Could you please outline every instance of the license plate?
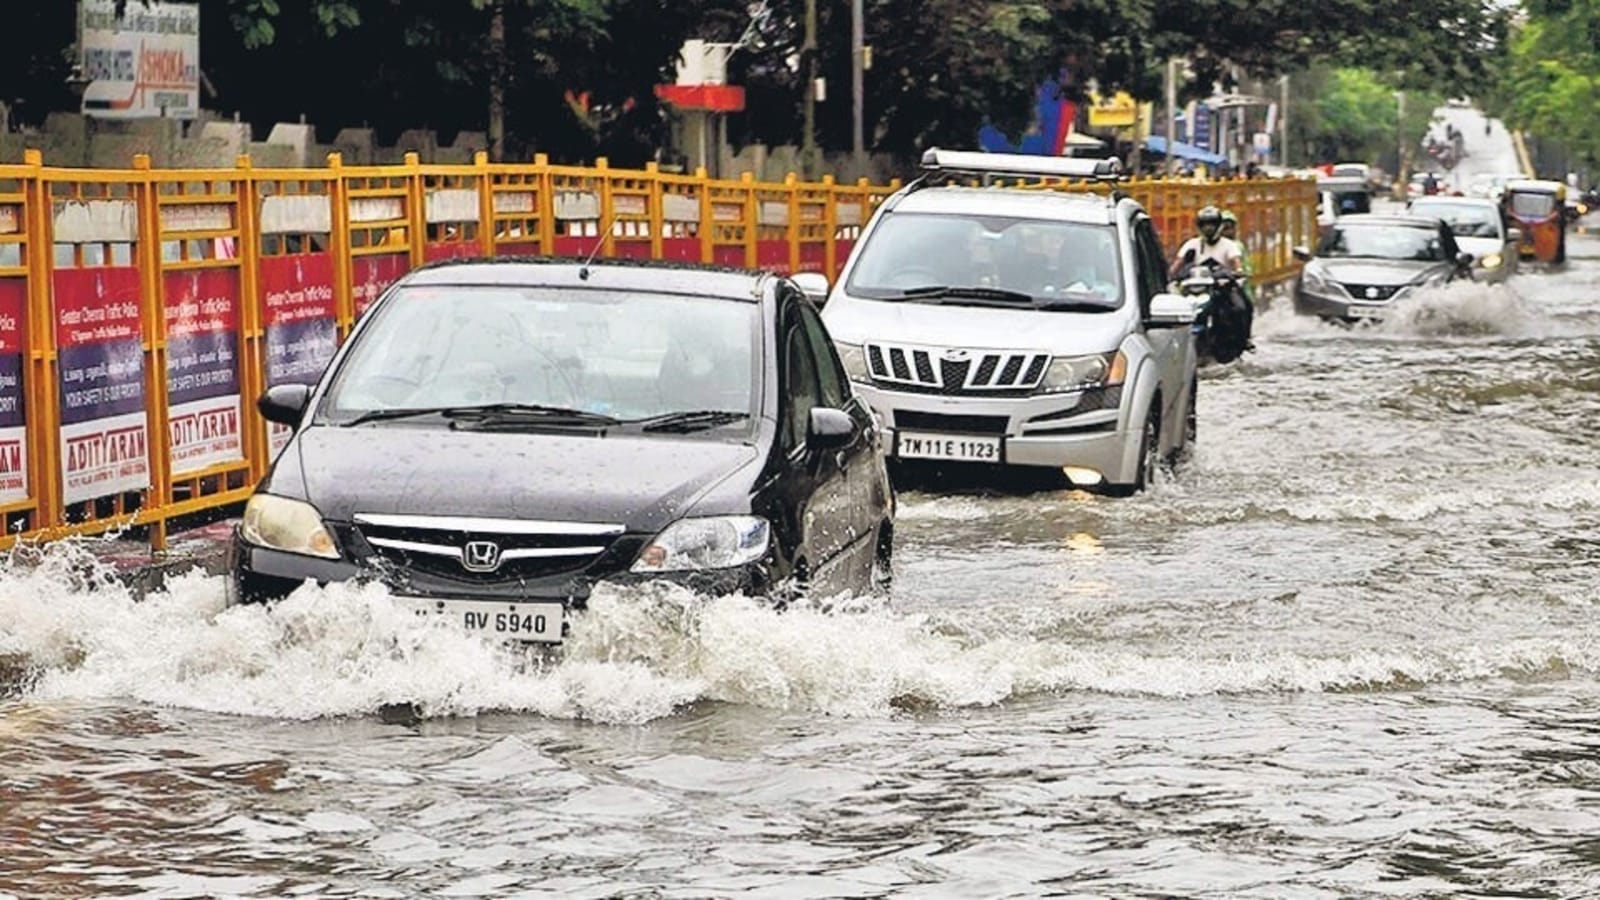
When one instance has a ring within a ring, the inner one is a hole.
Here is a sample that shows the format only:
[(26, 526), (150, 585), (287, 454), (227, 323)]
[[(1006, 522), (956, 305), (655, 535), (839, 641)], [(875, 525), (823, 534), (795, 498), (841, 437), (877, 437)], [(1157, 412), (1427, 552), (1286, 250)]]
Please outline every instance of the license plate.
[(1352, 317), (1357, 318), (1371, 318), (1382, 317), (1387, 311), (1386, 307), (1376, 306), (1356, 306), (1352, 305), (1347, 308), (1347, 314)]
[(465, 631), (510, 640), (550, 643), (560, 643), (565, 609), (560, 602), (521, 602), (457, 600), (422, 598), (396, 598), (397, 602), (421, 614), (442, 615)]
[(910, 459), (927, 459), (999, 463), (1003, 461), (1003, 439), (998, 437), (934, 434), (900, 432), (897, 444), (897, 456)]

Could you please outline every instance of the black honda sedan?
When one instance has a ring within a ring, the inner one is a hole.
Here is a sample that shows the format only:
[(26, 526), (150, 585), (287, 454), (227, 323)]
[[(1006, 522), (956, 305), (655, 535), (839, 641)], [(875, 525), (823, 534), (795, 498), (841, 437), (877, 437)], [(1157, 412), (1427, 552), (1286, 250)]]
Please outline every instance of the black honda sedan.
[(401, 278), (363, 317), (316, 386), (277, 385), (258, 402), (266, 417), (296, 430), (249, 502), (233, 539), (231, 593), (234, 602), (272, 601), (308, 581), (378, 580), (407, 605), (448, 615), (470, 630), (523, 640), (560, 641), (565, 610), (582, 605), (596, 583), (669, 579), (708, 593), (742, 592), (786, 599), (797, 593), (862, 593), (886, 584), (892, 548), (894, 504), (878, 428), (870, 411), (856, 396), (814, 307), (791, 280), (769, 274), (662, 263), (472, 260), (430, 265)]

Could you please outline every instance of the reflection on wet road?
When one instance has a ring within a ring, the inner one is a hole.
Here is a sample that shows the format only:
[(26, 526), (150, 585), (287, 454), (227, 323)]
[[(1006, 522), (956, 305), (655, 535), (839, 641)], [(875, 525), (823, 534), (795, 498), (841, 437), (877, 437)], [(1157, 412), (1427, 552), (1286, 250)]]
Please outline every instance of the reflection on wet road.
[[(1523, 275), (1514, 292), (1465, 286), (1424, 299), (1413, 316), (1372, 329), (1346, 330), (1267, 311), (1253, 355), (1203, 379), (1197, 456), (1148, 495), (1119, 502), (1067, 491), (903, 496), (896, 598), (886, 607), (776, 615), (754, 604), (650, 591), (599, 597), (561, 661), (521, 661), (396, 613), (379, 591), (307, 590), (275, 610), (220, 610), (221, 585), (196, 577), (139, 606), (112, 589), (74, 590), (62, 571), (0, 574), (0, 896), (808, 896), (1579, 897), (1600, 894), (1600, 654), (1595, 567), (1600, 557), (1600, 244), (1577, 240), (1570, 272)], [(414, 702), (422, 720), (387, 724), (377, 709)]]

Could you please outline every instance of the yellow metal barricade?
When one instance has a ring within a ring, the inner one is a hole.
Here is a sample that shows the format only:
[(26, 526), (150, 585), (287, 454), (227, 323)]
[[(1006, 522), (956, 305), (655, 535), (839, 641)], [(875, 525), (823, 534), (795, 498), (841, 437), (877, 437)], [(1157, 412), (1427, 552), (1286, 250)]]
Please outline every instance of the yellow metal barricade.
[(42, 205), (39, 190), (40, 154), (30, 151), (22, 166), (0, 166), (0, 521), (5, 535), (36, 531), (45, 522), (41, 501), (52, 481), (46, 468), (54, 458), (53, 448), (42, 440), (48, 429), (42, 397), (49, 384), (42, 367), (49, 345), (45, 316), (40, 312), (48, 301), (45, 269), (47, 248), (36, 219)]
[(352, 301), (351, 318), (357, 318), (401, 276), (424, 261), (421, 171), (415, 154), (407, 154), (407, 161), (400, 166), (343, 167), (335, 157), (329, 160), (339, 177), (335, 208), (335, 253), (349, 261), (344, 273)]

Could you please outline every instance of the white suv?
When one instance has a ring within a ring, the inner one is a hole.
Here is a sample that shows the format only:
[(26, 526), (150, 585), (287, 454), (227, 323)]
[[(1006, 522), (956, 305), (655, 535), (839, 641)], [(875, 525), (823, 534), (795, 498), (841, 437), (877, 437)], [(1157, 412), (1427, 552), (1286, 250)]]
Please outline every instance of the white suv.
[[(1118, 192), (1075, 194), (1034, 188), (945, 186), (951, 175), (982, 178), (1116, 178), (1117, 162), (934, 150), (923, 157), (924, 176), (886, 200), (873, 216), (823, 307), (823, 318), (857, 391), (883, 420), (893, 457), (1061, 469), (1072, 483), (1127, 494), (1145, 487), (1161, 461), (1177, 455), (1195, 436), (1196, 349), (1193, 336), (1194, 300), (1169, 292), (1165, 259), (1149, 216), (1138, 203)], [(809, 291), (825, 290), (819, 275), (801, 279)]]

